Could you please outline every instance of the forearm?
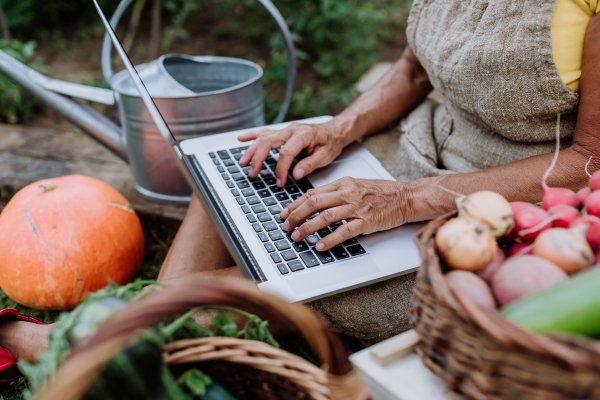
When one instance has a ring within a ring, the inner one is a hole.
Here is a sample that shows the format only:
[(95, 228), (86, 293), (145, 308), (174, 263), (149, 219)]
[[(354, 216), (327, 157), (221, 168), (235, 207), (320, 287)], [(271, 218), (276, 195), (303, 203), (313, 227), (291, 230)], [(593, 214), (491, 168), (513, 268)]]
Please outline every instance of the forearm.
[(408, 46), (403, 55), (373, 88), (361, 95), (352, 105), (339, 115), (333, 121), (348, 139), (349, 143), (380, 130), (397, 120), (421, 103), (431, 91), (432, 87), (426, 73), (413, 53)]
[[(524, 201), (532, 203), (541, 202), (544, 193), (541, 184), (542, 176), (551, 163), (554, 153), (531, 157), (482, 171), (470, 173), (447, 175), (443, 177), (424, 178), (408, 183), (405, 189), (407, 193), (406, 198), (413, 219), (409, 222), (428, 220), (456, 209), (455, 200), (457, 196), (444, 190), (443, 188), (465, 195), (483, 190), (490, 190), (500, 193), (509, 201)], [(560, 151), (558, 161), (546, 183), (551, 187), (563, 187), (576, 191), (586, 186), (589, 178), (585, 171), (585, 166), (589, 159), (591, 152), (577, 145)], [(592, 160), (589, 166), (590, 173), (598, 169), (600, 165)]]

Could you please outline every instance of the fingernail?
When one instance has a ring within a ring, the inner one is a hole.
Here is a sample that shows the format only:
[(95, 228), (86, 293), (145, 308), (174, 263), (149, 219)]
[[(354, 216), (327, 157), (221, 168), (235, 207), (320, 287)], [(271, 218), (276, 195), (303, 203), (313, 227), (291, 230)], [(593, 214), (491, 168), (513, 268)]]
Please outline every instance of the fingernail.
[(288, 214), (288, 210), (287, 207), (283, 209), (280, 214), (280, 217), (284, 219), (287, 218)]
[(281, 187), (281, 180), (279, 179), (276, 180), (276, 185), (279, 187)]
[(288, 230), (289, 230), (290, 225), (288, 221), (285, 221), (284, 225), (283, 223), (283, 229), (287, 231)]
[(301, 168), (300, 168), (296, 171), (297, 179), (299, 179), (303, 178), (305, 173), (303, 169)]
[(319, 243), (316, 245), (316, 249), (319, 251), (323, 251), (325, 247), (325, 245), (321, 243)]
[(292, 238), (294, 241), (298, 241), (300, 239), (300, 235), (298, 231), (296, 231), (292, 234)]

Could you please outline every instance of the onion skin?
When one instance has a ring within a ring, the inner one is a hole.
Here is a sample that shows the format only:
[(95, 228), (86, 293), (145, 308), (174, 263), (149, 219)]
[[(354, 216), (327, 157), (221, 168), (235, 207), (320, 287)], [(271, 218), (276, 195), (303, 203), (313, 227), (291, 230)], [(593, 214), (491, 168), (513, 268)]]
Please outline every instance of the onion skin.
[(576, 208), (579, 207), (579, 201), (577, 196), (572, 190), (564, 188), (547, 188), (545, 192), (542, 203), (542, 209), (547, 210), (557, 205), (569, 205)]
[(525, 255), (508, 259), (493, 278), (492, 287), (495, 297), (502, 306), (519, 299), (548, 288), (568, 279), (567, 274), (557, 266), (546, 260), (533, 255)]
[(478, 276), (471, 272), (466, 271), (454, 270), (446, 274), (445, 278), (453, 292), (459, 297), (465, 298), (477, 305), (483, 308), (492, 310), (496, 309), (496, 302), (490, 289), (486, 283)]
[(590, 227), (586, 234), (586, 238), (588, 243), (594, 252), (600, 251), (600, 218), (591, 215), (579, 217), (570, 223), (569, 228), (573, 228), (582, 225), (587, 225)]
[(600, 171), (596, 171), (590, 178), (589, 180), (589, 184), (588, 185), (591, 191), (593, 191), (600, 190)]
[(500, 248), (490, 263), (486, 267), (479, 271), (477, 271), (477, 275), (489, 284), (491, 284), (493, 277), (506, 260), (506, 255)]
[(580, 217), (581, 217), (581, 213), (577, 208), (567, 205), (558, 205), (549, 209), (548, 212), (551, 216), (561, 216), (552, 222), (553, 227), (568, 228), (571, 222)]
[(514, 226), (513, 214), (510, 205), (506, 199), (498, 193), (490, 191), (479, 191), (463, 198), (457, 199), (458, 210), (459, 210), (458, 216), (462, 218), (471, 218), (488, 226), (495, 237), (500, 237), (504, 236), (510, 232)]
[(593, 215), (597, 217), (600, 217), (600, 191), (593, 191), (588, 197), (586, 200), (585, 207), (586, 211), (588, 215)]
[(516, 228), (518, 236), (525, 241), (531, 242), (542, 232), (552, 226), (552, 221), (549, 221), (534, 232), (523, 232), (535, 227), (539, 224), (548, 219), (551, 216), (545, 211), (537, 206), (533, 206), (519, 211), (515, 217)]
[(589, 228), (586, 224), (571, 229), (557, 228), (551, 228), (541, 233), (535, 240), (534, 245), (533, 254), (551, 262), (559, 267), (569, 275), (589, 267), (594, 261), (594, 254), (586, 239), (586, 234)]
[(449, 267), (455, 269), (474, 271), (482, 269), (490, 263), (498, 250), (497, 242), (494, 236), (488, 228), (480, 222), (470, 219), (460, 217), (452, 219), (444, 224), (438, 231), (435, 238), (436, 245), (440, 256)]

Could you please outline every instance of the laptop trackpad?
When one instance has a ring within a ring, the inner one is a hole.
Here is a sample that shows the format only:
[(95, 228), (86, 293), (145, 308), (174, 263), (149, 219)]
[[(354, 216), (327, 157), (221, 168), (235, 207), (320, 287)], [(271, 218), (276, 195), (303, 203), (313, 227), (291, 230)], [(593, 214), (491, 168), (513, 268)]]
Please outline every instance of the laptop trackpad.
[(286, 279), (286, 281), (295, 294), (299, 295), (318, 290), (330, 286), (336, 286), (341, 283), (361, 278), (377, 273), (381, 272), (380, 268), (377, 266), (371, 258), (367, 256), (363, 256), (354, 260), (341, 262), (336, 264), (322, 266), (305, 272), (300, 275)]
[(352, 158), (340, 160), (341, 161), (334, 162), (323, 168), (319, 169), (310, 175), (309, 174), (308, 178), (314, 187), (322, 186), (347, 176), (359, 179), (381, 179), (381, 177), (363, 157), (352, 157)]

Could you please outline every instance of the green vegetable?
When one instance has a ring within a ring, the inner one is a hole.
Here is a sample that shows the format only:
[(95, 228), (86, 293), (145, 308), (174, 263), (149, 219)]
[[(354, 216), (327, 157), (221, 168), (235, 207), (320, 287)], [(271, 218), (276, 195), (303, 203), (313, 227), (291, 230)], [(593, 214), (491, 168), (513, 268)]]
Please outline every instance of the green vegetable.
[(178, 380), (178, 383), (182, 386), (183, 390), (190, 395), (190, 400), (236, 400), (236, 398), (228, 391), (220, 385), (212, 381), (210, 377), (196, 369), (186, 371)]
[(574, 333), (594, 337), (600, 335), (600, 265), (575, 275), (570, 279), (548, 289), (516, 301), (501, 309), (500, 313), (509, 320), (523, 327), (541, 334), (566, 333)]

